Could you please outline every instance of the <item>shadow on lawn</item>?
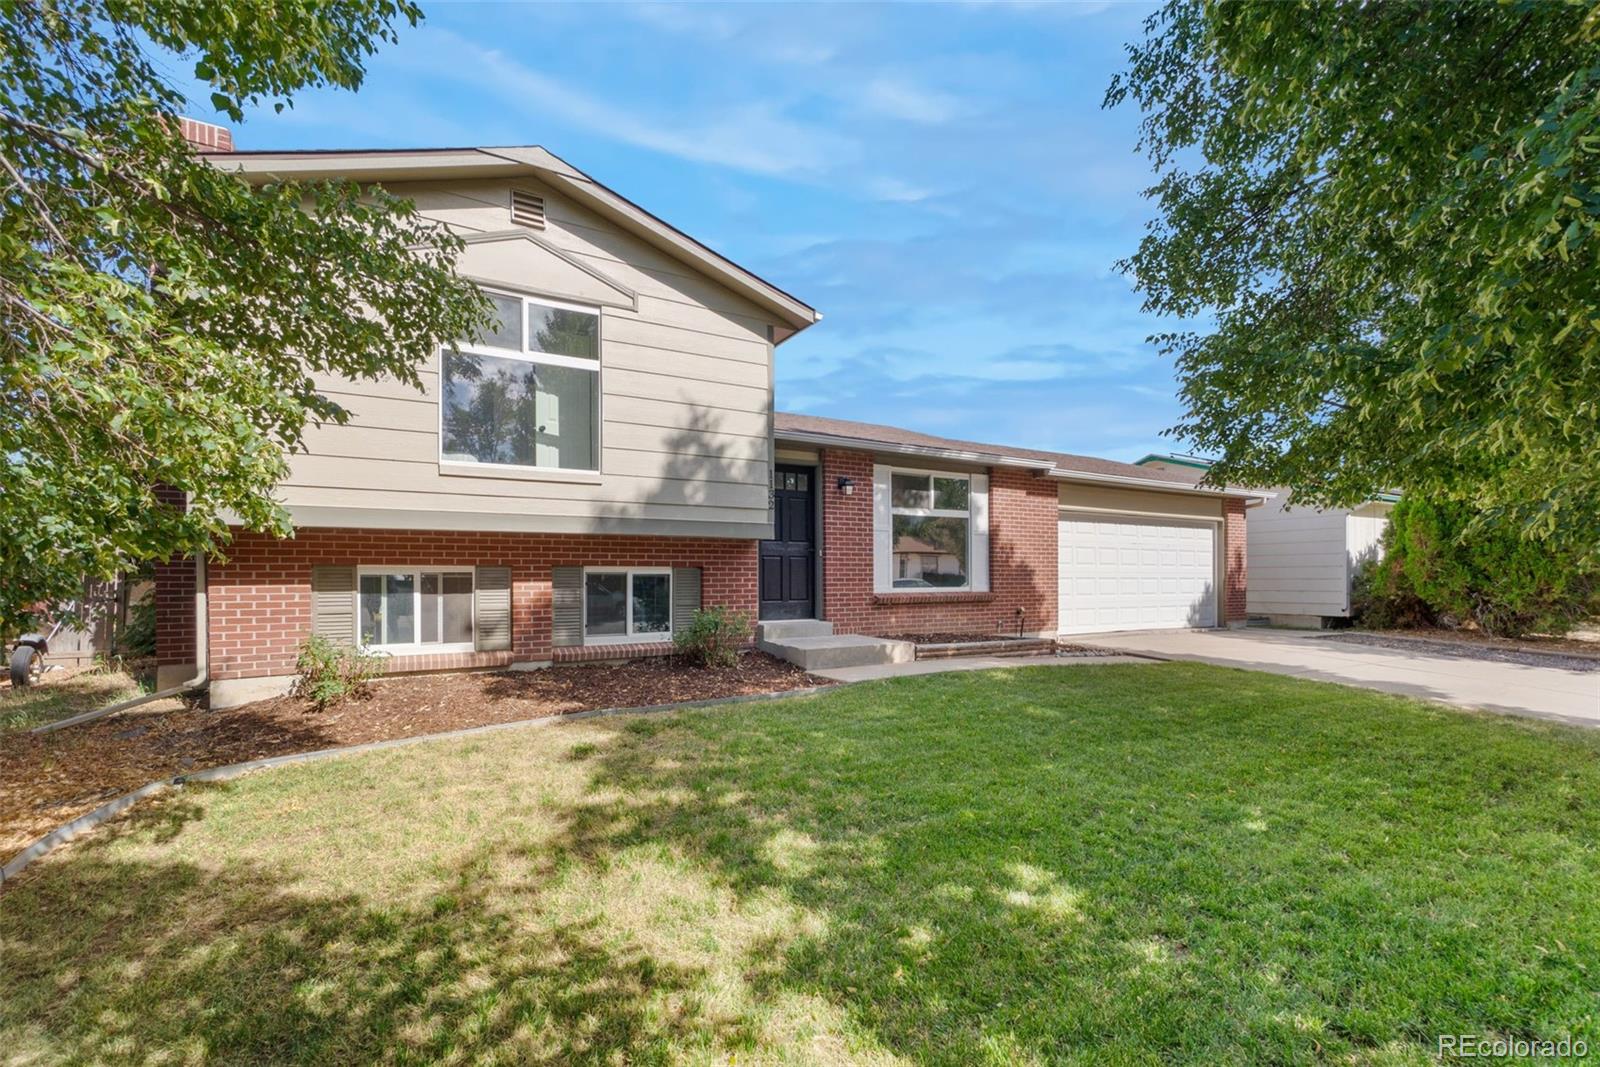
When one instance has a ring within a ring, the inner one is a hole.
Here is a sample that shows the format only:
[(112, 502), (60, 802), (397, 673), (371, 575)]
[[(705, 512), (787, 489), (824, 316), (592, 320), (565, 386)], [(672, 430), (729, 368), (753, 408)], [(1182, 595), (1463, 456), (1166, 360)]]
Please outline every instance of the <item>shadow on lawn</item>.
[[(487, 845), (450, 870), (417, 873), (432, 895), (407, 905), (312, 893), (266, 868), (117, 861), (106, 848), (120, 835), (160, 838), (193, 814), (157, 804), (76, 849), (27, 888), (27, 922), (0, 912), (9, 983), (28, 991), (43, 1046), (60, 1058), (135, 1060), (161, 1052), (220, 1061), (658, 1062), (687, 1054), (711, 1059), (914, 1059), (966, 1064), (1080, 1057), (1134, 1061), (1418, 1059), (1430, 1033), (1491, 1031), (1521, 1037), (1584, 1018), (1591, 984), (1578, 961), (1595, 940), (1590, 859), (1560, 860), (1567, 846), (1600, 840), (1595, 812), (1568, 804), (1531, 733), (1510, 734), (1476, 766), (1456, 749), (1493, 726), (1447, 717), (1440, 728), (1409, 727), (1376, 697), (1346, 717), (1307, 718), (1300, 702), (1269, 713), (1246, 709), (1293, 683), (1195, 670), (1182, 702), (1150, 695), (1147, 668), (1094, 667), (1026, 687), (1012, 671), (988, 675), (977, 703), (972, 682), (956, 676), (753, 711), (594, 721), (568, 750), (535, 752), (587, 779), (576, 800), (557, 802), (554, 836)], [(1587, 751), (1564, 770), (1575, 796), (1588, 796), (1595, 774)], [(663, 933), (656, 898), (688, 914), (680, 930)], [(1449, 820), (1482, 809), (1488, 836), (1474, 837)], [(773, 1006), (799, 1003), (802, 1025), (772, 1024)], [(1534, 958), (1528, 944), (1557, 945), (1559, 933), (1573, 949)], [(1497, 863), (1516, 878), (1488, 880)]]
[[(413, 908), (380, 908), (356, 895), (329, 896), (303, 892), (271, 870), (231, 862), (221, 873), (188, 863), (117, 862), (104, 856), (109, 842), (129, 835), (160, 841), (195, 812), (177, 798), (148, 806), (75, 852), (68, 867), (31, 888), (30, 912), (73, 916), (73, 922), (4, 929), (7, 986), (54, 989), (49, 1018), (32, 1020), (45, 1060), (137, 1062), (166, 1057), (213, 1062), (365, 1062), (382, 1060), (487, 1062), (560, 1063), (609, 1060), (618, 1051), (633, 1057), (663, 1043), (695, 1035), (748, 1045), (736, 1024), (709, 1020), (687, 992), (698, 976), (692, 969), (672, 967), (588, 921), (543, 925), (536, 931), (510, 917), (504, 897), (490, 902), (487, 854), (460, 865), (450, 886)], [(658, 1010), (677, 993), (677, 1013)]]

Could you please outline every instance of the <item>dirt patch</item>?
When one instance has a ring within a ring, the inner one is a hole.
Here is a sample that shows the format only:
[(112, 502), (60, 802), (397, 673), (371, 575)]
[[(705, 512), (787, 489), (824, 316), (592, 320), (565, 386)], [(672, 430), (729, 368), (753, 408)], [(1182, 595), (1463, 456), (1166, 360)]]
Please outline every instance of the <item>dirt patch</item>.
[(799, 689), (827, 682), (763, 653), (748, 653), (734, 669), (702, 670), (679, 666), (667, 657), (616, 664), (565, 665), (539, 671), (430, 675), (392, 678), (375, 684), (367, 696), (318, 712), (301, 699), (284, 697), (220, 711), (191, 707), (163, 713), (135, 712), (41, 736), (20, 730), (0, 734), (0, 860), (9, 858), (36, 837), (118, 795), (158, 778), (252, 759), (602, 708), (640, 706)]
[(1470, 632), (1454, 631), (1398, 632), (1347, 630), (1325, 636), (1322, 640), (1356, 644), (1458, 658), (1600, 673), (1600, 650), (1591, 642), (1550, 639), (1519, 641), (1492, 638)]
[(921, 634), (901, 634), (885, 635), (885, 640), (902, 641), (925, 645), (932, 644), (965, 643), (1003, 641), (1015, 641), (1020, 640), (1013, 634), (978, 633), (936, 632)]

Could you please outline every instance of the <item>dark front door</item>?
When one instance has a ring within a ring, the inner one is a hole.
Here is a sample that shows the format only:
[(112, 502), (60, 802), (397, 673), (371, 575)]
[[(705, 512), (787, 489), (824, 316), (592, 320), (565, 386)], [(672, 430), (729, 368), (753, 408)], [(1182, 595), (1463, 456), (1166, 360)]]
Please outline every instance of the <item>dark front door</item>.
[(816, 472), (813, 467), (775, 466), (774, 481), (774, 539), (761, 542), (759, 556), (759, 617), (765, 620), (815, 618), (815, 528)]

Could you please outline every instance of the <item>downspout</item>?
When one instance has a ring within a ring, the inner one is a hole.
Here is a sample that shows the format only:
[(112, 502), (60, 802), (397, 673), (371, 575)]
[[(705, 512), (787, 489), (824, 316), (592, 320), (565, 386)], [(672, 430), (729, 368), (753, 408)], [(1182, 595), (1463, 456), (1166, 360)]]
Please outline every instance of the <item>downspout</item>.
[(91, 722), (158, 700), (179, 696), (185, 692), (206, 686), (209, 678), (207, 569), (205, 553), (195, 553), (195, 577), (194, 594), (196, 667), (194, 676), (178, 685), (122, 701), (106, 707), (33, 728), (30, 733), (44, 734), (68, 727)]

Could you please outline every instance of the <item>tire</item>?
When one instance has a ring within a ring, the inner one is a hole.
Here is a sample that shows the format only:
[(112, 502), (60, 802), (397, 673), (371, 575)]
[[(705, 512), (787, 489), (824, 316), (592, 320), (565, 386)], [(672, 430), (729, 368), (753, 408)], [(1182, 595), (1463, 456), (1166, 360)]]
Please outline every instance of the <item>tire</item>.
[(21, 688), (34, 684), (42, 672), (43, 664), (43, 655), (32, 645), (18, 645), (10, 656), (10, 675), (11, 683), (14, 688)]

